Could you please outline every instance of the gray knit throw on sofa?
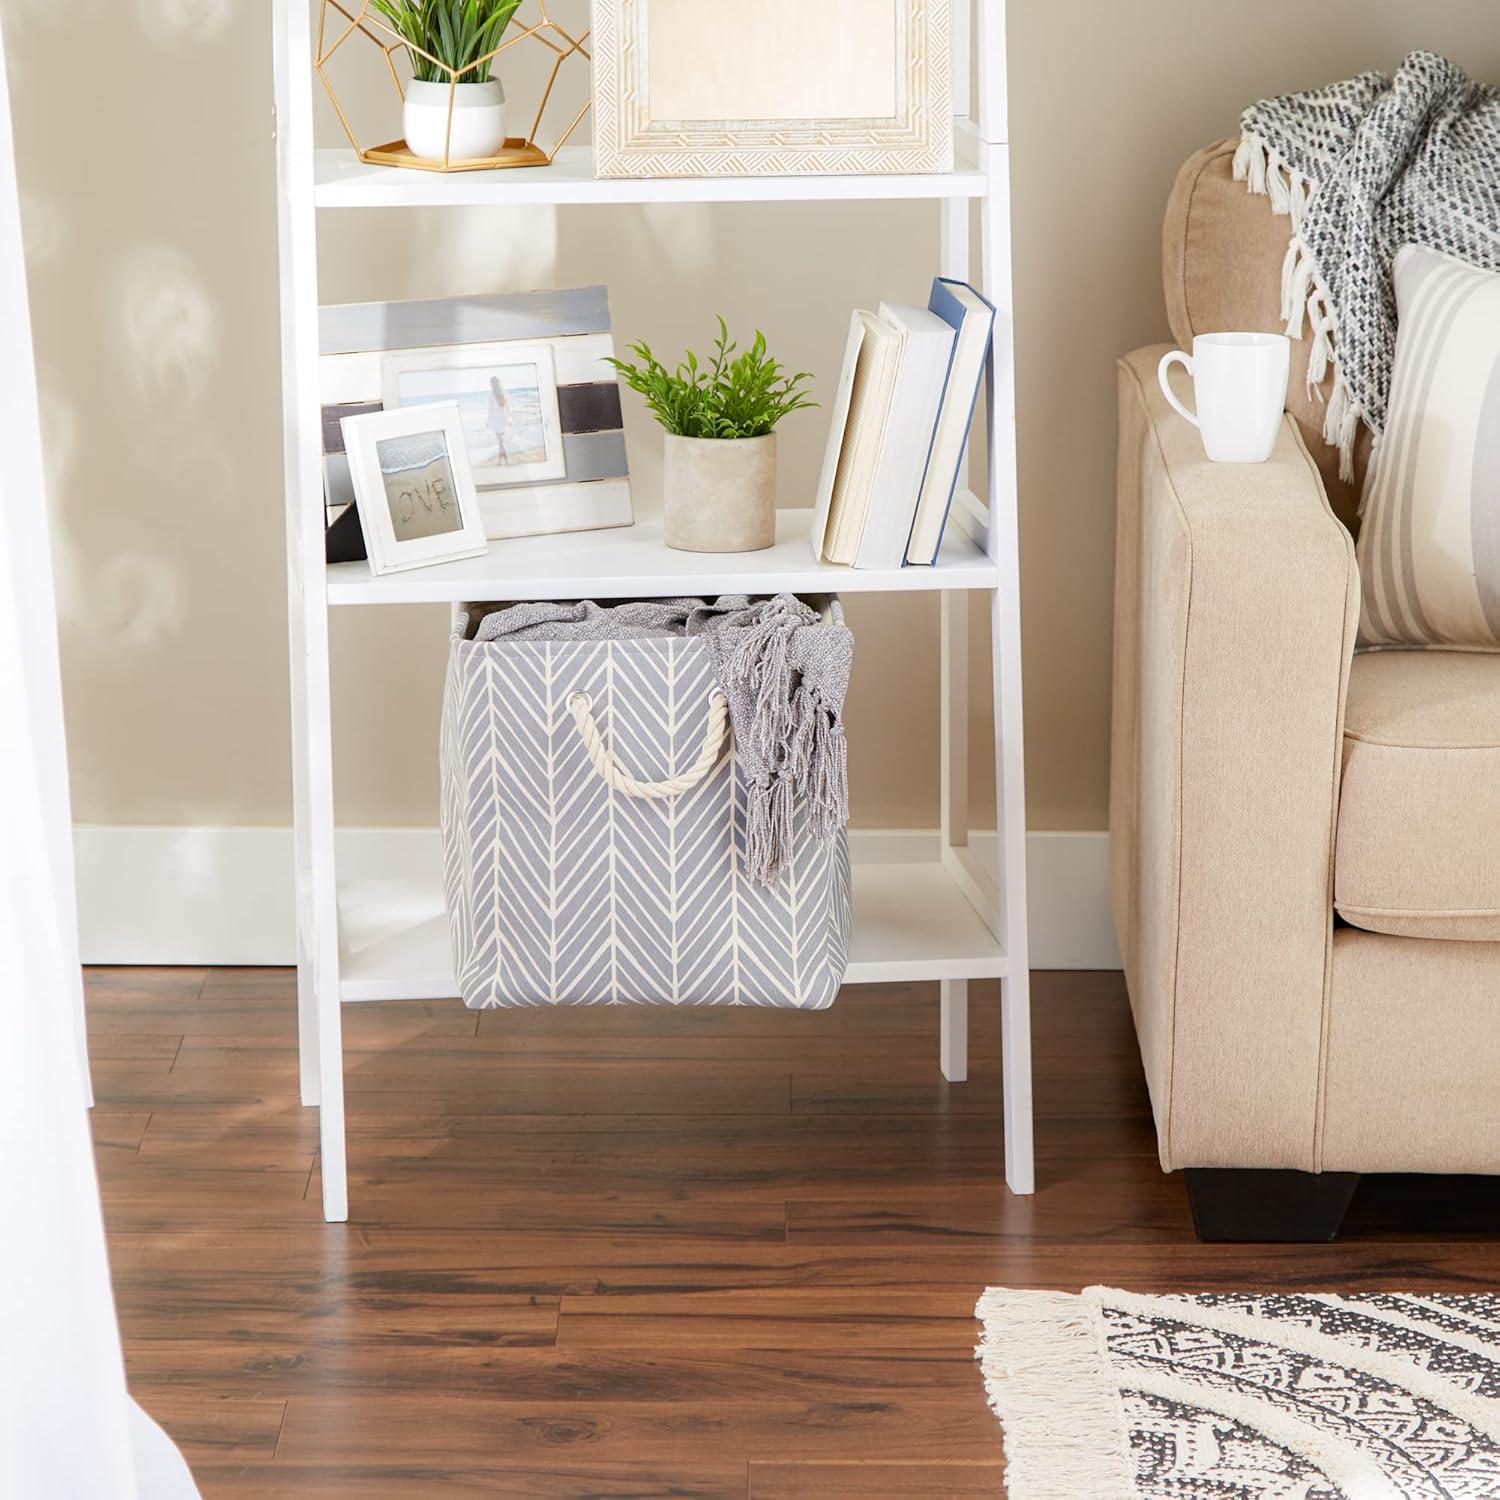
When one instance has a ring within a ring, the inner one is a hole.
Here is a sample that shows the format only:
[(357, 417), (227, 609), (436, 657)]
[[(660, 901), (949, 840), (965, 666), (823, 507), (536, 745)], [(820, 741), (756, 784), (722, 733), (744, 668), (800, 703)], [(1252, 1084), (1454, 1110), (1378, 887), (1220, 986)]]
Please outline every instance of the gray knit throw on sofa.
[(1409, 54), (1391, 79), (1372, 71), (1327, 87), (1258, 102), (1244, 112), (1234, 175), (1270, 198), (1274, 212), (1290, 215), (1293, 231), (1283, 272), (1282, 299), (1288, 334), (1301, 338), (1306, 317), (1312, 341), (1308, 385), (1317, 386), (1333, 364), (1324, 436), (1339, 446), (1343, 477), (1353, 478), (1353, 445), (1360, 420), (1379, 437), (1384, 427), (1395, 346), (1396, 307), (1392, 282), (1393, 255), (1405, 244), (1419, 244), (1485, 270), (1500, 270), (1500, 90), (1475, 84), (1445, 58), (1421, 51)]
[(475, 640), (614, 640), (687, 635), (700, 638), (713, 663), (715, 679), (727, 698), (736, 754), (748, 788), (747, 864), (754, 879), (775, 885), (791, 856), (795, 799), (806, 796), (813, 837), (823, 841), (845, 825), (848, 816), (847, 759), (841, 712), (852, 666), (853, 636), (838, 619), (829, 620), (791, 594), (752, 602), (746, 595), (724, 595), (712, 604), (698, 598), (636, 601), (606, 607), (594, 602), (518, 604), (483, 616)]

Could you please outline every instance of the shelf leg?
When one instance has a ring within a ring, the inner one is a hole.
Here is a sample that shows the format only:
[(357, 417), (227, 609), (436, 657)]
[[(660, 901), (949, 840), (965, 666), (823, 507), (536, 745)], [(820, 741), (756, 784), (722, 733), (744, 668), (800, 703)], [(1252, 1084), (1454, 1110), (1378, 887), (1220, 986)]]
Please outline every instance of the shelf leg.
[(342, 1025), (337, 924), (334, 794), (332, 762), (331, 681), (327, 611), (292, 619), (293, 656), (306, 653), (303, 752), (298, 768), (298, 834), (306, 840), (309, 859), (308, 899), (302, 910), (299, 949), (305, 945), (306, 959), (299, 963), (299, 1028), (310, 1016), (313, 1024), (302, 1031), (304, 1071), (308, 1062), (309, 1041), (316, 1075), (324, 1219), (342, 1223), (348, 1216)]
[[(967, 198), (947, 198), (941, 202), (939, 262), (940, 274), (959, 282), (969, 282), (971, 275), (971, 244), (972, 222), (971, 201)], [(956, 488), (963, 490), (971, 489), (971, 469), (972, 445), (966, 442), (961, 459)], [(962, 11), (968, 11), (967, 0), (958, 7)], [(967, 53), (967, 36), (962, 49)], [(951, 596), (945, 592), (945, 600)]]
[(320, 1104), (319, 1025), (312, 916), (313, 858), (308, 814), (310, 769), (306, 729), (309, 707), (305, 663), (296, 645), (301, 634), (300, 622), (294, 614), (289, 626), (293, 643), (291, 690), (295, 869), (293, 886), (296, 893), (298, 1036), (300, 1101), (305, 1108)]
[(991, 598), (992, 664), (995, 722), (999, 929), (1004, 936), (1008, 967), (1001, 992), (1006, 1179), (1013, 1193), (1028, 1194), (1035, 1191), (1027, 891), (1019, 547), (1016, 454), (1008, 149), (999, 144), (988, 146), (989, 192), (981, 206), (984, 291), (997, 308), (996, 336), (987, 389), (989, 552), (997, 566), (998, 585)]
[[(343, 1222), (348, 1219), (348, 1197), (340, 1002), (336, 990), (330, 999), (319, 998), (321, 1043), (323, 1054), (329, 1065), (322, 1070), (322, 1099), (319, 1107), (320, 1167), (324, 1216), (328, 1223)], [(334, 1036), (330, 1039), (327, 1023), (331, 1019)]]
[(311, 9), (303, 0), (277, 0), (272, 9), (278, 185), (278, 246), (281, 275), (281, 317), (287, 524), (289, 637), (291, 654), (300, 1080), (302, 1102), (319, 1105), (324, 1217), (334, 1223), (348, 1218), (331, 733), (331, 698), (318, 397), (318, 300), (313, 150)]
[(1014, 1194), (1035, 1192), (1034, 1168), (1030, 985), (1027, 927), (1024, 772), (1020, 724), (1021, 699), (1019, 602), (1013, 587), (1002, 587), (993, 597), (992, 641), (996, 711), (997, 827), (1001, 930), (1006, 934), (1007, 972), (1001, 984), (1003, 1101), (1006, 1180)]
[[(944, 850), (967, 846), (969, 831), (969, 690), (969, 599), (964, 591), (944, 591), (941, 595), (941, 827)], [(947, 979), (940, 984), (940, 1070), (950, 1084), (968, 1080), (968, 981)], [(968, 199), (945, 199), (941, 208), (939, 262), (942, 274), (959, 281), (970, 280), (971, 209)], [(966, 95), (967, 91), (967, 25), (957, 38)], [(968, 488), (970, 459), (966, 446), (957, 482), (961, 488)], [(968, 2), (962, 0), (959, 9), (967, 20)]]
[[(334, 793), (332, 761), (331, 678), (327, 610), (323, 607), (292, 622), (293, 655), (306, 651), (306, 692), (303, 742), (306, 758), (299, 764), (298, 835), (306, 838), (310, 858), (308, 900), (302, 919), (308, 960), (299, 966), (299, 1027), (311, 1008), (315, 1024), (302, 1033), (311, 1042), (319, 1111), (320, 1163), (325, 1221), (344, 1222), (348, 1216), (343, 1057), (336, 882)], [(309, 1058), (304, 1040), (303, 1063), (305, 1071)], [(302, 968), (307, 969), (306, 996)]]
[[(944, 848), (962, 847), (968, 844), (969, 816), (968, 802), (969, 782), (968, 747), (969, 717), (969, 601), (965, 591), (952, 590), (941, 592), (941, 823)], [(944, 275), (966, 281), (969, 276), (970, 207), (966, 199), (949, 199), (942, 206), (939, 262)], [(967, 443), (957, 479), (960, 487), (968, 489), (970, 458)]]
[[(942, 595), (941, 640), (941, 825), (944, 850), (967, 845), (969, 818), (968, 809), (968, 598), (962, 591), (945, 591)], [(951, 1083), (966, 1082), (968, 1039), (967, 980), (941, 981), (940, 1064), (943, 1077)]]
[(968, 597), (964, 591), (952, 590), (942, 593), (940, 693), (941, 709), (941, 825), (944, 848), (962, 848), (968, 844), (969, 816), (968, 800), (969, 782), (968, 730), (969, 726), (969, 636)]
[(941, 980), (940, 1064), (942, 1075), (949, 1083), (962, 1083), (968, 1079), (968, 980)]

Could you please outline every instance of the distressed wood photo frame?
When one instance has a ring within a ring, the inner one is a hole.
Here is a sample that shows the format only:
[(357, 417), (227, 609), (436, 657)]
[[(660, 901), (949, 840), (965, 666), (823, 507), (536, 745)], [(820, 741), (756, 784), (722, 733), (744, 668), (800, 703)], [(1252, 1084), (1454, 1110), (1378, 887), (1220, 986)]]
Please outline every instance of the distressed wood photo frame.
[(466, 413), (466, 431), (494, 426), (487, 396), (494, 378), (523, 367), (533, 371), (526, 402), (542, 448), (528, 463), (508, 464), (470, 447), (485, 533), (491, 540), (632, 525), (634, 521), (617, 375), (607, 361), (614, 352), (607, 289), (597, 286), (573, 290), (529, 292), (420, 301), (324, 306), (320, 312), (320, 399), (323, 421), (325, 492), (330, 527), (340, 527), (343, 511), (354, 498), (342, 433), (342, 418), (434, 400), (455, 399)]
[(598, 177), (724, 176), (915, 173), (953, 169), (952, 73), (950, 0), (830, 0), (811, 8), (801, 0), (761, 0), (753, 7), (736, 0), (594, 0), (595, 169)]

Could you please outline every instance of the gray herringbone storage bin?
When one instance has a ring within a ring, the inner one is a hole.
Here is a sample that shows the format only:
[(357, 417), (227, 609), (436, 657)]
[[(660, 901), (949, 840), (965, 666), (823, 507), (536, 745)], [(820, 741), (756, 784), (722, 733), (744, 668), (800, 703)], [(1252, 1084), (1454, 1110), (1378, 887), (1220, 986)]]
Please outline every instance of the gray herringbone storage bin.
[(686, 638), (551, 642), (474, 641), (471, 611), (460, 610), (451, 644), (441, 735), (441, 814), (445, 884), (459, 989), (468, 1007), (598, 1004), (746, 1005), (822, 1009), (832, 1004), (845, 972), (850, 915), (849, 854), (844, 830), (822, 844), (810, 837), (806, 808), (797, 808), (795, 853), (779, 885), (767, 889), (745, 872), (745, 787), (733, 750), (726, 708), (700, 640)]

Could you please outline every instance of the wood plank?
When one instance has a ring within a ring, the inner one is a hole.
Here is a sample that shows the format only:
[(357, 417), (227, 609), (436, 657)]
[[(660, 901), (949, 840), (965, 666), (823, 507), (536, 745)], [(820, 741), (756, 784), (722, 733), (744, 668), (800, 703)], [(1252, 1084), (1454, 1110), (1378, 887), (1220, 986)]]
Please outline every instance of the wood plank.
[[(356, 1051), (346, 1055), (346, 1090), (351, 1123), (363, 1108), (495, 1114), (672, 1114), (683, 1116), (789, 1113), (789, 1073), (774, 1063), (716, 1061), (681, 1070), (672, 1089), (664, 1091), (656, 1069), (630, 1062), (530, 1059), (523, 1067), (507, 1066), (505, 1059), (459, 1047), (445, 1051), (390, 1047), (377, 1051)], [(297, 1062), (294, 1050), (219, 1045), (216, 1039), (188, 1038), (162, 1091), (165, 1099), (204, 1102), (295, 1096)], [(141, 1098), (149, 1085), (126, 1064), (112, 1064), (105, 1080), (113, 1101)]]
[(787, 1201), (787, 1225), (790, 1244), (837, 1245), (878, 1242), (894, 1245), (931, 1245), (949, 1237), (970, 1240), (980, 1237), (1028, 1243), (1114, 1240), (1189, 1243), (1194, 1239), (1182, 1177), (1122, 1172), (1118, 1157), (1098, 1161), (1049, 1161), (1050, 1172), (1035, 1197), (1018, 1199), (939, 1182), (862, 1199), (850, 1194), (820, 1198), (804, 1195)]
[(198, 1170), (273, 1171), (310, 1173), (318, 1144), (318, 1124), (315, 1110), (288, 1111), (260, 1122), (240, 1120), (238, 1112), (186, 1107), (156, 1110), (139, 1141), (139, 1155), (144, 1161)]
[(140, 1019), (152, 1020), (171, 1004), (197, 1000), (209, 972), (206, 968), (93, 966), (85, 969), (84, 979), (87, 1008), (90, 1013), (113, 1008), (128, 1010)]
[[(296, 1049), (296, 987), (282, 987), (283, 992), (266, 994), (248, 1005), (231, 996), (212, 994), (204, 1001), (185, 999), (150, 1016), (119, 1006), (89, 1010), (90, 1038), (139, 1032), (147, 1027), (173, 1027), (185, 1036)], [(478, 1018), (454, 1002), (392, 1001), (380, 1006), (379, 1026), (361, 1019), (365, 1008), (351, 1006), (345, 1017), (353, 1051), (391, 1046), (398, 1040), (414, 1041), (437, 1040), (448, 1043), (474, 1038)]]
[[(980, 1062), (971, 1068), (968, 1082), (952, 1084), (936, 1075), (918, 1079), (890, 1069), (875, 1076), (807, 1069), (793, 1073), (791, 1110), (795, 1113), (835, 1113), (865, 1115), (925, 1114), (1001, 1116), (1003, 1100), (998, 1072)], [(1138, 1119), (1142, 1124), (1150, 1121), (1149, 1099), (1142, 1080), (1099, 1076), (1086, 1072), (1058, 1072), (1038, 1082), (1034, 1090), (1037, 1120), (1084, 1116)]]
[(975, 1341), (974, 1296), (968, 1288), (911, 1286), (903, 1287), (727, 1290), (689, 1293), (675, 1292), (563, 1297), (556, 1344), (563, 1349), (626, 1349), (647, 1344), (655, 1348), (858, 1351), (943, 1353), (968, 1357)]
[(277, 1451), (278, 1460), (305, 1462), (314, 1453), (321, 1462), (423, 1462), (462, 1467), (557, 1459), (565, 1462), (654, 1461), (659, 1471), (722, 1462), (726, 1452), (787, 1458), (841, 1456), (861, 1451), (870, 1458), (904, 1457), (914, 1449), (943, 1452), (953, 1458), (994, 1462), (1000, 1451), (1000, 1434), (978, 1391), (966, 1402), (916, 1397), (868, 1399), (851, 1387), (816, 1400), (700, 1401), (687, 1392), (676, 1402), (615, 1401), (595, 1408), (582, 1404), (368, 1395), (361, 1397), (326, 1396), (290, 1398)]
[[(485, 1057), (490, 1068), (504, 1068), (511, 1059), (519, 1067), (534, 1061), (624, 1064), (646, 1067), (675, 1062), (722, 1064), (730, 1055), (736, 1064), (776, 1062), (787, 1072), (806, 1060), (809, 1039), (794, 1032), (736, 1035), (729, 1054), (724, 1036), (707, 1029), (687, 1028), (677, 1031), (612, 1032), (592, 1037), (584, 1030), (565, 1033), (524, 1027), (482, 1030), (463, 1046), (465, 1054)], [(936, 1019), (932, 1035), (906, 1037), (863, 1032), (838, 1037), (838, 1057), (854, 1071), (906, 1071), (923, 1077), (936, 1060)], [(455, 1037), (436, 1031), (412, 1038), (407, 1057), (451, 1056)], [(998, 1029), (977, 1040), (975, 1055), (989, 1064), (999, 1064), (1000, 1040)], [(391, 1039), (372, 1033), (366, 1041), (357, 1036), (346, 1052), (377, 1052), (389, 1046)], [(290, 1033), (267, 1040), (266, 1051), (296, 1052), (295, 1034)], [(206, 1045), (230, 1046), (229, 1038), (192, 1037), (192, 1051), (201, 1051)], [(347, 1011), (362, 1015), (396, 1002), (350, 1003)]]
[(115, 1152), (134, 1155), (139, 1150), (151, 1119), (149, 1111), (130, 1111), (97, 1106), (88, 1112), (96, 1153)]
[(450, 1464), (406, 1465), (339, 1464), (335, 1466), (289, 1462), (234, 1467), (215, 1464), (195, 1464), (195, 1476), (206, 1500), (317, 1500), (321, 1497), (366, 1500), (414, 1500), (440, 1489), (442, 1494), (475, 1495), (494, 1500), (660, 1500), (667, 1494), (674, 1500), (745, 1500), (747, 1479), (745, 1464), (711, 1463), (671, 1469), (670, 1489), (663, 1487), (661, 1466), (649, 1462), (596, 1464), (585, 1461), (560, 1461), (546, 1456), (537, 1462), (499, 1467), (461, 1467)]
[(163, 1267), (255, 1275), (277, 1265), (338, 1265), (373, 1272), (484, 1271), (501, 1291), (548, 1295), (738, 1288), (907, 1286), (919, 1277), (923, 1285), (960, 1286), (975, 1294), (986, 1284), (1071, 1290), (1102, 1282), (1142, 1291), (1187, 1291), (1270, 1285), (1307, 1289), (1426, 1290), (1487, 1290), (1500, 1286), (1500, 1259), (1483, 1243), (1410, 1238), (1405, 1243), (1342, 1239), (1311, 1254), (1302, 1246), (1200, 1245), (1194, 1242), (942, 1240), (921, 1246), (868, 1243), (822, 1247), (770, 1238), (701, 1238), (689, 1231), (642, 1234), (489, 1228), (452, 1230), (403, 1226), (329, 1226), (314, 1220), (276, 1228), (246, 1227), (111, 1233), (109, 1255), (117, 1275)]
[(123, 1334), (133, 1346), (159, 1340), (218, 1340), (231, 1345), (280, 1339), (289, 1345), (390, 1347), (415, 1359), (423, 1350), (484, 1349), (555, 1343), (559, 1299), (497, 1289), (479, 1273), (389, 1274), (264, 1274), (252, 1280), (234, 1274), (177, 1272), (115, 1276), (117, 1313)]
[(834, 1462), (781, 1463), (752, 1461), (749, 1471), (749, 1500), (878, 1500), (882, 1497), (898, 1497), (902, 1500), (995, 1500), (1004, 1493), (1004, 1462), (977, 1463), (969, 1462), (894, 1463)]
[(191, 1467), (201, 1458), (223, 1460), (270, 1459), (275, 1453), (285, 1412), (285, 1401), (274, 1398), (221, 1397), (180, 1391), (152, 1391), (149, 1413), (181, 1448)]
[(102, 1030), (96, 1033), (91, 1026), (88, 1047), (91, 1065), (107, 1062), (138, 1063), (153, 1066), (159, 1071), (170, 1071), (183, 1041), (183, 1033), (130, 1031), (116, 1032)]
[(941, 1131), (900, 1118), (873, 1122), (856, 1117), (705, 1117), (685, 1132), (680, 1117), (601, 1116), (582, 1118), (461, 1117), (445, 1132), (416, 1116), (381, 1116), (378, 1141), (361, 1132), (351, 1137), (356, 1159), (381, 1162), (382, 1172), (412, 1176), (415, 1185), (441, 1183), (458, 1175), (487, 1190), (518, 1186), (543, 1196), (582, 1192), (603, 1196), (637, 1193), (663, 1201), (716, 1193), (736, 1198), (763, 1197), (776, 1202), (795, 1197), (913, 1191), (939, 1183), (981, 1189), (994, 1162), (995, 1132), (984, 1128)]
[(117, 1164), (108, 1155), (99, 1158), (101, 1192), (107, 1225), (114, 1231), (260, 1224), (273, 1226), (321, 1221), (320, 1205), (306, 1200), (308, 1173), (300, 1171), (219, 1171), (183, 1170), (134, 1157)]
[(127, 1334), (127, 1368), (132, 1387), (194, 1390), (210, 1385), (227, 1395), (265, 1397), (370, 1392), (429, 1396), (519, 1398), (543, 1402), (679, 1401), (687, 1391), (704, 1400), (780, 1399), (814, 1400), (843, 1389), (965, 1400), (974, 1396), (973, 1360), (967, 1344), (956, 1352), (730, 1348), (704, 1352), (678, 1348), (584, 1349), (475, 1342), (418, 1345), (379, 1338), (300, 1339), (272, 1330), (263, 1337), (237, 1336), (228, 1348), (223, 1337), (141, 1338)]
[[(665, 1200), (599, 1190), (597, 1179), (557, 1192), (544, 1192), (497, 1174), (446, 1168), (420, 1162), (367, 1164), (356, 1145), (349, 1160), (350, 1195), (358, 1190), (359, 1202), (351, 1211), (352, 1224), (548, 1230), (555, 1234), (602, 1232), (690, 1234), (703, 1240), (785, 1239), (785, 1213), (780, 1199), (710, 1192), (695, 1194), (684, 1188)], [(317, 1199), (321, 1191), (320, 1172), (315, 1167), (308, 1196)]]

